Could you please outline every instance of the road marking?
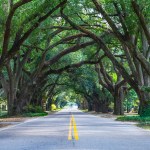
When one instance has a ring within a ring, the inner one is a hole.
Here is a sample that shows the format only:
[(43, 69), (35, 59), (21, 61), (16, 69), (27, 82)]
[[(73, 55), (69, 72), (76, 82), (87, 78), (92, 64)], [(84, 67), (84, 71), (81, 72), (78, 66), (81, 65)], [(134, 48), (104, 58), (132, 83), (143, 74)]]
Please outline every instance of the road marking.
[(70, 119), (69, 129), (68, 140), (72, 140), (72, 115)]
[(73, 140), (71, 139), (79, 140), (78, 132), (75, 120), (74, 116), (72, 115), (70, 119), (69, 130), (68, 136), (68, 140)]
[(79, 140), (77, 127), (76, 124), (74, 116), (72, 115), (73, 122), (74, 130), (74, 136), (75, 140)]

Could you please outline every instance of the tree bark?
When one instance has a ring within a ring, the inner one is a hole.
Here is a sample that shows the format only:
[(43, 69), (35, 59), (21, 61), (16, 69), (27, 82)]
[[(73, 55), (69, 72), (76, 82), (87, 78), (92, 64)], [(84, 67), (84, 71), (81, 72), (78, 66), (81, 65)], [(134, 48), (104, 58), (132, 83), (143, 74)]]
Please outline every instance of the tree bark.
[(141, 116), (150, 116), (150, 93), (148, 92), (144, 92), (146, 91), (139, 90), (139, 92), (137, 92), (140, 102), (138, 114)]
[(123, 88), (122, 87), (118, 89), (115, 89), (114, 96), (114, 114), (117, 115), (124, 115), (124, 110), (123, 106), (124, 94)]

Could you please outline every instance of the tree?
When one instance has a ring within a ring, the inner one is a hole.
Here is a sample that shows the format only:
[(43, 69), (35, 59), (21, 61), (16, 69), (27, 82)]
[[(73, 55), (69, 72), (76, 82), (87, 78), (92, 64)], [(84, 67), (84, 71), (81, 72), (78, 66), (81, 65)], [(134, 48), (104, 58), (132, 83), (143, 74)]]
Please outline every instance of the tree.
[[(119, 45), (122, 46), (122, 50), (125, 55), (128, 62), (129, 67), (130, 71), (127, 71), (125, 66), (119, 63), (119, 62), (112, 52), (108, 45), (108, 42), (105, 41), (103, 37), (96, 34), (96, 27), (95, 31), (92, 30), (82, 26), (78, 24), (74, 21), (70, 20), (68, 16), (64, 14), (63, 9), (61, 9), (62, 16), (74, 29), (86, 34), (94, 40), (104, 52), (107, 57), (111, 60), (113, 64), (118, 70), (123, 77), (136, 92), (138, 94), (140, 101), (140, 109), (139, 113), (142, 115), (145, 110), (145, 108), (149, 107), (149, 97), (149, 93), (145, 91), (143, 91), (141, 87), (145, 84), (148, 86), (148, 82), (143, 82), (147, 80), (142, 77), (144, 79), (142, 80), (138, 80), (139, 78), (141, 79), (141, 72), (144, 76), (146, 73), (148, 78), (149, 70), (149, 59), (148, 62), (142, 53), (141, 51), (140, 53), (139, 47), (138, 47), (140, 43), (135, 41), (141, 40), (140, 36), (135, 37), (136, 30), (134, 33), (128, 32), (130, 31), (126, 23), (125, 17), (123, 18), (121, 14), (125, 14), (126, 12), (126, 8), (122, 8), (122, 5), (123, 6), (121, 2), (115, 3), (110, 3), (111, 10), (114, 11), (110, 13), (118, 12), (117, 13), (116, 15), (112, 14), (112, 17), (106, 12), (104, 8), (105, 4), (101, 4), (99, 3), (95, 0), (93, 0), (93, 5), (94, 3), (95, 8), (91, 7), (92, 10), (90, 14), (91, 17), (96, 10), (102, 17), (100, 17), (100, 21), (102, 24), (105, 23), (105, 28), (100, 25), (98, 26), (102, 34), (102, 30), (109, 34), (108, 35), (112, 36), (117, 40)], [(132, 1), (132, 6), (135, 10), (135, 6), (137, 6), (135, 1)], [(119, 4), (122, 9), (120, 13), (118, 9)], [(106, 21), (108, 23), (110, 27), (107, 27)], [(141, 29), (139, 33), (143, 33)], [(141, 81), (142, 81), (143, 84), (141, 84)], [(95, 17), (99, 17), (98, 15)], [(116, 24), (120, 24), (119, 26)], [(131, 8), (130, 11), (132, 12)], [(127, 7), (130, 8), (130, 6)], [(90, 22), (89, 25), (90, 27)], [(147, 47), (146, 50), (148, 49)]]
[(122, 115), (124, 114), (124, 110), (123, 103), (125, 97), (124, 94), (127, 87), (124, 85), (126, 85), (126, 81), (122, 78), (122, 76), (116, 68), (111, 68), (114, 67), (110, 64), (111, 62), (109, 60), (105, 59), (106, 60), (101, 60), (101, 62), (100, 63), (95, 65), (95, 68), (98, 74), (99, 82), (99, 83), (111, 93), (114, 99), (114, 114), (117, 115)]
[[(12, 58), (14, 57), (16, 53), (20, 50), (20, 48), (29, 37), (32, 33), (34, 31), (39, 27), (42, 22), (43, 22), (58, 9), (64, 5), (67, 1), (65, 0), (61, 2), (56, 4), (56, 2), (52, 3), (54, 4), (52, 8), (51, 6), (51, 2), (48, 2), (46, 1), (42, 3), (33, 2), (33, 0), (20, 0), (14, 4), (13, 1), (9, 1), (7, 7), (5, 4), (8, 1), (4, 0), (1, 6), (5, 5), (2, 9), (2, 13), (5, 13), (9, 15), (5, 17), (7, 18), (1, 18), (3, 19), (1, 24), (2, 28), (4, 31), (4, 35), (2, 35), (3, 39), (0, 62), (0, 70), (2, 70), (3, 66)], [(28, 15), (26, 16), (23, 15), (25, 14), (24, 12), (25, 10), (27, 14), (27, 12), (26, 8), (30, 5), (29, 4), (35, 9), (29, 10), (28, 11)], [(20, 14), (23, 14), (20, 20), (16, 20), (13, 18), (17, 17), (16, 18), (20, 17)], [(49, 5), (51, 9), (49, 10), (48, 11)], [(34, 7), (35, 4), (38, 7)], [(12, 27), (14, 26), (14, 28), (12, 31)], [(19, 12), (19, 13), (16, 12), (20, 11)], [(8, 12), (7, 10), (8, 8)]]

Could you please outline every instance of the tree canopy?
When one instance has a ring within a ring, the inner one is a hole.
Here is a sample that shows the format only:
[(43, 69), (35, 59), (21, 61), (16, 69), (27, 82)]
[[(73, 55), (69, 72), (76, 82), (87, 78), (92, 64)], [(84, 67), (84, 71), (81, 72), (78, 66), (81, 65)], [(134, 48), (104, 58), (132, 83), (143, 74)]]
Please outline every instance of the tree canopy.
[(37, 105), (43, 107), (43, 103), (50, 105), (53, 103), (64, 106), (68, 100), (65, 95), (72, 99), (77, 103), (79, 107), (83, 107), (92, 110), (104, 112), (112, 111), (116, 114), (123, 114), (126, 109), (130, 109), (136, 105), (138, 111), (141, 116), (146, 115), (150, 115), (150, 49), (149, 14), (150, 0), (105, 0), (101, 1), (97, 0), (73, 0), (69, 1), (65, 0), (50, 0), (0, 0), (0, 48), (0, 77), (1, 89), (4, 94), (0, 97), (3, 99), (7, 98), (8, 114), (11, 115), (22, 113), (27, 105)]

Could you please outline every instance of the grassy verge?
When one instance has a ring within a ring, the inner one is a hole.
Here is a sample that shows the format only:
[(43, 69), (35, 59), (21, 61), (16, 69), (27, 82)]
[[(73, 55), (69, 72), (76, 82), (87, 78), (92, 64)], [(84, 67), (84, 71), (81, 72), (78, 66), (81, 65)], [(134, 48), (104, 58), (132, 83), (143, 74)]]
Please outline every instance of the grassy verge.
[(88, 112), (88, 109), (79, 109), (83, 112)]
[(140, 122), (137, 126), (142, 128), (150, 130), (150, 122)]
[(122, 121), (128, 121), (137, 122), (138, 123), (137, 126), (145, 129), (149, 129), (150, 131), (150, 117), (141, 117), (138, 115), (136, 116), (121, 116), (117, 117), (117, 119), (115, 120)]
[(115, 120), (122, 121), (130, 121), (141, 122), (145, 122), (149, 121), (150, 123), (150, 117), (141, 117), (138, 115), (134, 116), (121, 116), (117, 117), (117, 119)]
[(60, 108), (58, 108), (50, 111), (54, 112), (61, 111), (63, 109)]

